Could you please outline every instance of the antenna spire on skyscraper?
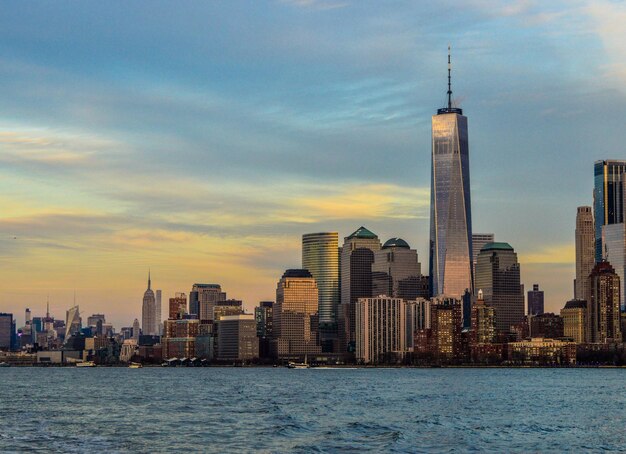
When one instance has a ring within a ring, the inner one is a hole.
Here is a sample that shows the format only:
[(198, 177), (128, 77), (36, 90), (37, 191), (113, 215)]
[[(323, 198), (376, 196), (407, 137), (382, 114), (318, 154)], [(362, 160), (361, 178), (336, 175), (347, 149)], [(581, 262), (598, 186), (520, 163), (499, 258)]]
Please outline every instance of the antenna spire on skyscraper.
[(452, 46), (448, 45), (448, 89), (447, 93), (448, 97), (448, 109), (452, 109), (452, 103), (451, 98), (452, 94), (451, 85), (451, 47)]
[(148, 289), (151, 289), (151, 282), (150, 269), (149, 267), (148, 283)]

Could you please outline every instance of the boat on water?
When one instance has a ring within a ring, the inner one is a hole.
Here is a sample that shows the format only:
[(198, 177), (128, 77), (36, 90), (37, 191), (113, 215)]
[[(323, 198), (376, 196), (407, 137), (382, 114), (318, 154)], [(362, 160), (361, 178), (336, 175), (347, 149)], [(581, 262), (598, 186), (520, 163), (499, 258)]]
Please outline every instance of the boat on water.
[(84, 362), (80, 362), (76, 363), (76, 367), (96, 367), (96, 364), (92, 361), (82, 361)]
[(307, 369), (311, 366), (306, 363), (301, 363), (289, 362), (287, 366), (290, 369)]
[(0, 367), (10, 367), (10, 364), (6, 362), (0, 362)]
[(141, 368), (143, 367), (141, 363), (131, 362), (128, 367), (129, 368), (134, 368), (132, 369)]

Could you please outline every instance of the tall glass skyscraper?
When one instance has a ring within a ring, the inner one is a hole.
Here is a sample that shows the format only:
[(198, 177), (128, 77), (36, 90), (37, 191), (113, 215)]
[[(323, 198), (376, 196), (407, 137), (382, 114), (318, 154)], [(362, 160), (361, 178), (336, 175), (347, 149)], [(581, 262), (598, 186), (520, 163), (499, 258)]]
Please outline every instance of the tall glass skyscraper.
[(467, 117), (463, 116), (462, 109), (452, 107), (450, 77), (450, 58), (448, 54), (448, 107), (439, 109), (432, 119), (432, 144), (430, 254), (429, 272), (431, 281), (430, 286), (433, 296), (442, 295), (461, 298), (466, 290), (472, 291), (472, 234)]
[(626, 161), (622, 160), (601, 160), (594, 163), (594, 209), (595, 231), (595, 260), (597, 264), (603, 258), (604, 250), (602, 240), (602, 226), (616, 224), (624, 222), (624, 213), (626, 193), (624, 183), (626, 179)]
[(313, 276), (317, 283), (319, 298), (319, 325), (330, 328), (336, 327), (339, 302), (339, 263), (338, 232), (322, 232), (316, 233), (304, 234), (302, 238), (302, 268), (308, 270)]

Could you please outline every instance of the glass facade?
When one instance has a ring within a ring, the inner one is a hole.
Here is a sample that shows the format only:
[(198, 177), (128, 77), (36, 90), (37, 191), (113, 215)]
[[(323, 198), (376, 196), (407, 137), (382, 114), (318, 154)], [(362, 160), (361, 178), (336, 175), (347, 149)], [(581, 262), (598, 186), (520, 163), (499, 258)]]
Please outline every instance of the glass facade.
[(621, 284), (620, 287), (620, 298), (622, 310), (626, 307), (626, 294), (623, 283), (626, 276), (626, 224), (621, 223), (617, 224), (602, 226), (602, 239), (606, 256), (606, 260), (614, 267), (615, 273), (619, 276)]
[(442, 295), (461, 298), (466, 290), (472, 291), (472, 235), (467, 117), (463, 116), (461, 109), (440, 109), (437, 115), (432, 117), (431, 207), (430, 244), (430, 286), (433, 296)]
[(319, 294), (319, 324), (330, 327), (336, 327), (339, 302), (339, 257), (338, 232), (322, 232), (302, 235), (302, 267), (310, 272), (316, 280)]
[(595, 259), (596, 263), (602, 259), (604, 251), (602, 240), (602, 226), (620, 223), (624, 222), (624, 205), (625, 191), (624, 184), (626, 169), (626, 161), (620, 160), (604, 160), (602, 161), (596, 161), (594, 165), (594, 207), (595, 229)]

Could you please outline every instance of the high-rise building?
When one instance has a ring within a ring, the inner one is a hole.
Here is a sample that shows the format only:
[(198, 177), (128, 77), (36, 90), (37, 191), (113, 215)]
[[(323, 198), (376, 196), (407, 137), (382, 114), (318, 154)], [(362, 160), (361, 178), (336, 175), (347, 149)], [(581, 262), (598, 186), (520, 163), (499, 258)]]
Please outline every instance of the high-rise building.
[(149, 271), (148, 282), (148, 288), (144, 293), (142, 307), (142, 331), (143, 335), (157, 335), (156, 303), (155, 295), (151, 287), (151, 282), (150, 273)]
[(196, 339), (199, 333), (200, 320), (196, 319), (179, 319), (177, 320), (168, 320), (164, 322), (164, 335), (162, 339), (163, 351), (163, 357), (167, 359), (176, 358), (185, 358), (189, 359), (196, 356)]
[(539, 289), (539, 284), (533, 284), (533, 290), (529, 290), (527, 294), (528, 314), (532, 316), (540, 315), (544, 313), (544, 291)]
[(472, 264), (474, 280), (476, 273), (476, 262), (481, 249), (487, 244), (495, 242), (495, 233), (472, 233)]
[(162, 335), (163, 328), (162, 309), (162, 291), (160, 290), (156, 290), (155, 298), (156, 308), (157, 335)]
[(606, 225), (602, 227), (602, 239), (604, 250), (604, 258), (611, 263), (620, 279), (620, 300), (624, 311), (626, 302), (626, 287), (624, 284), (626, 276), (626, 223), (616, 224)]
[(417, 251), (410, 248), (407, 242), (400, 238), (392, 238), (383, 244), (381, 249), (375, 252), (374, 261), (372, 265), (372, 297), (383, 295), (409, 300), (413, 300), (421, 296), (421, 265), (418, 260)]
[(416, 358), (426, 357), (430, 359), (435, 359), (439, 361), (449, 361), (458, 358), (461, 350), (462, 342), (461, 334), (462, 332), (462, 306), (460, 300), (454, 298), (442, 297), (437, 297), (432, 299), (430, 306), (430, 328), (418, 329), (415, 334), (414, 351)]
[(273, 312), (273, 330), (274, 338), (272, 342), (273, 356), (283, 359), (301, 358), (308, 354), (315, 354), (321, 352), (318, 335), (318, 291), (316, 281), (308, 270), (298, 269), (289, 269), (284, 273), (277, 286), (276, 295), (276, 301)]
[(105, 316), (104, 314), (92, 314), (94, 315), (88, 317), (87, 320), (87, 326), (92, 327), (96, 327), (98, 323), (100, 320), (102, 324), (106, 323)]
[(576, 271), (575, 286), (575, 299), (586, 300), (589, 296), (588, 279), (592, 269), (595, 264), (595, 242), (594, 221), (592, 208), (588, 206), (582, 206), (577, 209), (575, 236)]
[(187, 298), (185, 294), (176, 292), (174, 298), (169, 298), (169, 305), (168, 318), (169, 320), (182, 319), (187, 312)]
[(302, 237), (302, 268), (308, 270), (313, 276), (317, 282), (319, 298), (318, 306), (320, 328), (336, 328), (340, 298), (339, 289), (339, 263), (338, 232), (322, 232), (305, 234)]
[(604, 251), (604, 246), (602, 240), (602, 226), (616, 224), (625, 222), (624, 215), (624, 200), (626, 196), (625, 186), (626, 160), (599, 160), (594, 163), (594, 210), (595, 232), (595, 260), (597, 264), (603, 257)]
[(402, 298), (384, 297), (360, 298), (357, 303), (355, 312), (356, 322), (356, 357), (357, 361), (367, 364), (393, 363), (402, 358), (407, 350), (406, 341), (407, 317), (406, 304)]
[(273, 336), (273, 311), (274, 301), (261, 301), (255, 309), (255, 317), (257, 329), (257, 336), (259, 339), (259, 356), (262, 358), (270, 357), (270, 343)]
[(79, 313), (79, 306), (75, 306), (66, 311), (65, 334), (65, 341), (69, 340), (69, 337), (79, 332), (82, 326), (82, 322)]
[(530, 333), (529, 332), (531, 338), (543, 337), (544, 338), (556, 339), (564, 337), (564, 321), (562, 316), (551, 313), (545, 313), (538, 315), (529, 317)]
[(13, 329), (14, 323), (13, 318), (13, 314), (9, 313), (0, 313), (0, 350), (8, 351), (13, 349)]
[(218, 340), (218, 359), (223, 360), (242, 361), (255, 359), (259, 357), (259, 340), (256, 334), (256, 323), (253, 314), (239, 314), (235, 315), (224, 316), (219, 319)]
[(407, 350), (413, 350), (415, 335), (418, 330), (430, 329), (431, 325), (431, 301), (423, 298), (419, 298), (414, 300), (405, 301), (406, 307), (406, 325), (407, 323), (406, 334), (407, 338), (406, 343)]
[(138, 319), (134, 319), (133, 325), (132, 328), (132, 335), (133, 339), (138, 340), (141, 333), (140, 326)]
[(584, 300), (575, 300), (567, 301), (563, 309), (561, 309), (560, 314), (563, 320), (563, 333), (564, 337), (573, 339), (574, 342), (578, 343), (582, 343), (586, 342), (586, 330), (587, 324), (586, 320), (587, 314), (587, 302)]
[(341, 306), (339, 323), (340, 327), (340, 350), (355, 353), (355, 308), (359, 298), (367, 298), (372, 296), (372, 266), (375, 252), (381, 249), (381, 244), (376, 234), (362, 226), (344, 239), (341, 255)]
[(201, 321), (211, 321), (213, 316), (213, 308), (217, 302), (226, 300), (226, 293), (222, 291), (220, 284), (201, 284), (197, 283), (194, 284), (190, 293), (189, 312), (191, 314), (196, 314)]
[(483, 292), (479, 289), (477, 300), (471, 310), (471, 343), (475, 345), (491, 343), (495, 341), (495, 312), (494, 308), (486, 304), (483, 297)]
[(594, 267), (590, 276), (590, 299), (587, 305), (588, 342), (595, 343), (621, 342), (622, 338), (620, 322), (620, 279), (609, 262), (603, 260), (597, 263)]
[(452, 94), (450, 80), (450, 56), (448, 53), (448, 106), (438, 110), (432, 118), (432, 146), (430, 222), (430, 256), (429, 273), (431, 281), (430, 287), (433, 296), (443, 295), (460, 299), (467, 289), (472, 293), (472, 230), (467, 117), (463, 116), (462, 109), (452, 106)]
[(475, 284), (477, 290), (482, 290), (485, 303), (494, 308), (496, 329), (505, 332), (509, 332), (512, 325), (519, 323), (524, 317), (524, 298), (520, 284), (520, 268), (515, 251), (508, 243), (496, 242), (487, 244), (480, 252), (477, 259)]

